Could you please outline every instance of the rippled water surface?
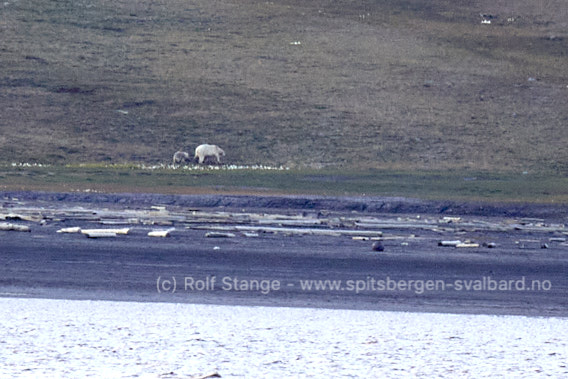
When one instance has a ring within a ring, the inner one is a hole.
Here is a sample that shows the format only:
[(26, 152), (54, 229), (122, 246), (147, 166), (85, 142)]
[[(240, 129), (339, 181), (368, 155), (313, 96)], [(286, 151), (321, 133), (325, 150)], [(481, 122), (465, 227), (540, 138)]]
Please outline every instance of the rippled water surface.
[(252, 307), (160, 303), (147, 303), (0, 298), (0, 377), (148, 377), (153, 378), (188, 377), (217, 373), (223, 377), (325, 377), (332, 376), (377, 377), (424, 376), (461, 377), (500, 376), (511, 377), (568, 376), (568, 345), (566, 337), (568, 318), (535, 318), (512, 316), (467, 315), (287, 308)]

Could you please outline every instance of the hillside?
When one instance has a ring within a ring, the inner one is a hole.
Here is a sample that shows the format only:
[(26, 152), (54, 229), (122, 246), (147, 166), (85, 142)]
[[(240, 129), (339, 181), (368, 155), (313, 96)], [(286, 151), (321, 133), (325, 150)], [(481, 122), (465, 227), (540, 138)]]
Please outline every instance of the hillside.
[(518, 0), (505, 7), (504, 2), (484, 0), (325, 1), (181, 0), (84, 0), (78, 1), (8, 0), (0, 9), (0, 162), (76, 163), (81, 162), (169, 162), (176, 149), (191, 150), (202, 142), (217, 143), (225, 149), (228, 163), (346, 168), (468, 169), (568, 173), (568, 9), (564, 0)]

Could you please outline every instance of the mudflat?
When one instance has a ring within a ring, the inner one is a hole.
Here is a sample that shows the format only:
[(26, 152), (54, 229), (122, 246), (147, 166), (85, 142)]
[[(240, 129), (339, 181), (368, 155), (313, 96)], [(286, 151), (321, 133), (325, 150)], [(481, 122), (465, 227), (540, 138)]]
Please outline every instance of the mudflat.
[[(0, 223), (27, 227), (30, 231), (1, 230), (0, 287), (3, 296), (203, 303), (443, 312), (564, 316), (568, 307), (568, 250), (565, 206), (438, 202), (398, 198), (295, 196), (263, 196), (53, 193), (29, 192), (3, 192)], [(164, 237), (151, 237), (150, 232), (163, 232)]]

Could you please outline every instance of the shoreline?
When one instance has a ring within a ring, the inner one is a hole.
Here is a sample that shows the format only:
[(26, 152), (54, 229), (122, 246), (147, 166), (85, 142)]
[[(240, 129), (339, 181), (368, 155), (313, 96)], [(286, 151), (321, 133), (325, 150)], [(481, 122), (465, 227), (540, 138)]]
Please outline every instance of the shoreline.
[(220, 194), (216, 193), (190, 194), (126, 193), (97, 192), (93, 193), (75, 192), (23, 191), (10, 190), (12, 191), (0, 191), (0, 199), (8, 200), (16, 198), (20, 201), (29, 201), (95, 204), (130, 207), (154, 205), (163, 205), (183, 207), (241, 209), (239, 208), (302, 211), (327, 211), (373, 213), (462, 215), (496, 217), (544, 218), (562, 222), (568, 220), (568, 204), (533, 203), (521, 202), (508, 203), (504, 202), (437, 200), (425, 200), (403, 197), (348, 196), (296, 195), (265, 195), (242, 193), (235, 193)]
[[(4, 297), (23, 295), (27, 297), (187, 303), (204, 303), (406, 311), (421, 311), (493, 314), (521, 314), (541, 316), (565, 315), (567, 247), (566, 207), (531, 204), (491, 206), (481, 203), (433, 202), (406, 198), (295, 196), (115, 194), (26, 192), (0, 192), (0, 219), (31, 232), (2, 231), (3, 264), (0, 287)], [(352, 292), (348, 288), (302, 289), (302, 282), (338, 281), (343, 285), (372, 278), (418, 283), (436, 280), (451, 284), (457, 280), (470, 282), (485, 277), (508, 282), (521, 278), (551, 284), (544, 291), (458, 291), (450, 287), (421, 294), (409, 290)], [(210, 276), (239, 278), (248, 281), (257, 279), (276, 280), (283, 286), (269, 297), (254, 291), (190, 291), (168, 294), (156, 293), (157, 279), (177, 277), (181, 284), (186, 276), (199, 280)], [(129, 236), (112, 232), (114, 238), (88, 238), (81, 232), (92, 229), (124, 228)], [(466, 248), (444, 247), (439, 241), (464, 241)], [(149, 237), (150, 231), (168, 231), (169, 238)], [(381, 241), (385, 251), (373, 251), (374, 240)], [(75, 232), (59, 232), (65, 228)]]

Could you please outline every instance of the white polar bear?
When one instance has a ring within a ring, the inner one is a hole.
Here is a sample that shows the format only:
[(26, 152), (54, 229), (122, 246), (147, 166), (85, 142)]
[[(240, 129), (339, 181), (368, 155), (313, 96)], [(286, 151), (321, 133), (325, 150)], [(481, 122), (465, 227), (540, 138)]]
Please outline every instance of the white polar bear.
[(173, 159), (173, 163), (174, 167), (177, 163), (181, 163), (183, 161), (189, 161), (190, 159), (189, 153), (181, 151), (178, 151), (174, 154)]
[(195, 155), (194, 159), (199, 159), (200, 164), (204, 162), (207, 157), (215, 157), (218, 163), (220, 163), (220, 156), (225, 156), (225, 152), (221, 148), (216, 145), (203, 144), (198, 146), (195, 150)]

